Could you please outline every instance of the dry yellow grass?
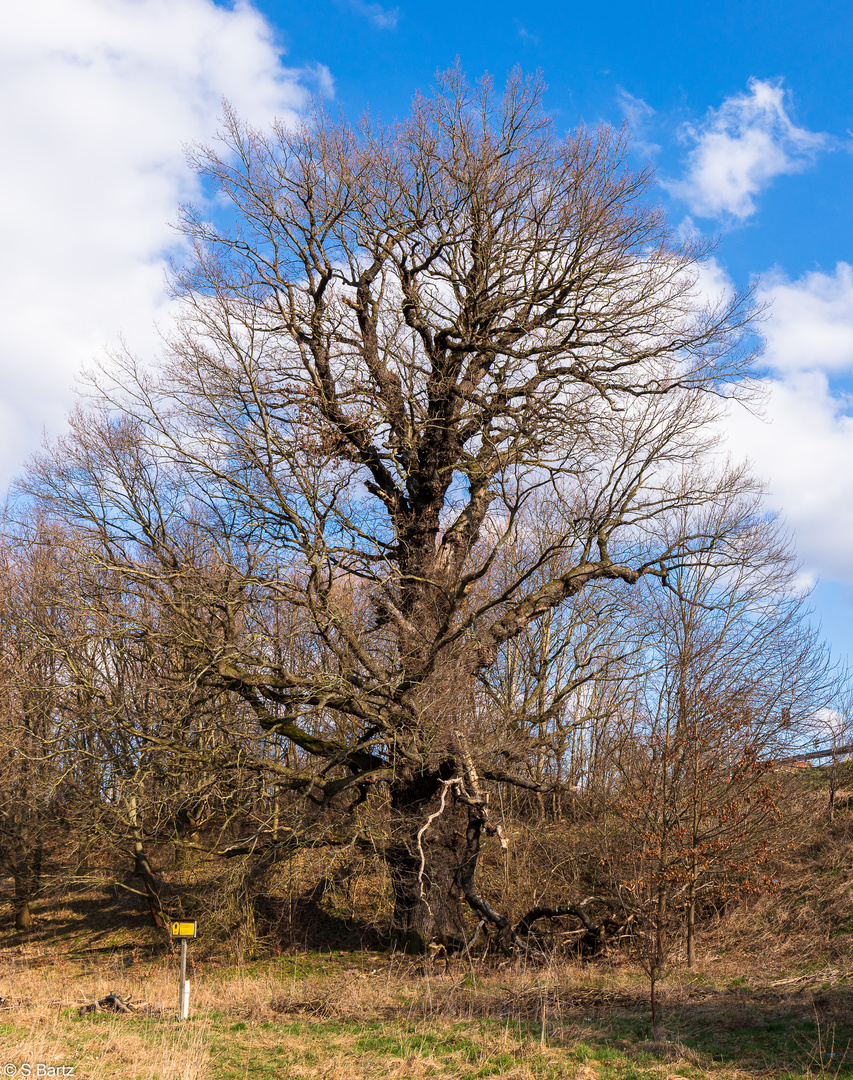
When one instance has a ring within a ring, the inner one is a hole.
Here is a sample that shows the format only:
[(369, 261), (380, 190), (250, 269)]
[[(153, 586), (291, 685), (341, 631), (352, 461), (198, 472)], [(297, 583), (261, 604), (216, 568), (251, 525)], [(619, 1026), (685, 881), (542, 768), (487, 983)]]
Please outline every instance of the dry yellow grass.
[[(25, 1075), (25, 1063), (36, 1077), (38, 1064), (58, 1071), (42, 1075), (62, 1075), (61, 1068), (74, 1068), (74, 1077), (138, 1079), (160, 1077), (166, 1080), (200, 1080), (209, 1075), (208, 1025), (203, 1022), (184, 1027), (173, 1022), (174, 1008), (170, 1010), (169, 1019), (141, 1031), (138, 1022), (129, 1024), (118, 1017), (99, 1017), (89, 1024), (77, 1022), (72, 1013), (78, 1005), (101, 997), (115, 988), (117, 971), (108, 969), (94, 976), (69, 973), (67, 967), (53, 966), (27, 967), (17, 964), (0, 968), (0, 997), (4, 1002), (0, 1020), (0, 1068), (15, 1066), (18, 1075)], [(150, 972), (145, 979), (121, 980), (122, 994), (155, 1002), (169, 1009), (176, 996), (174, 979), (167, 979), (165, 970)]]
[[(668, 1042), (650, 1043), (643, 979), (630, 965), (555, 964), (543, 970), (516, 965), (477, 970), (458, 962), (443, 970), (386, 956), (287, 956), (253, 968), (207, 969), (193, 983), (191, 1021), (175, 1021), (176, 973), (171, 962), (127, 967), (117, 958), (100, 966), (16, 962), (0, 966), (0, 1073), (7, 1062), (22, 1076), (22, 1064), (74, 1067), (74, 1076), (94, 1080), (276, 1080), (289, 1077), (322, 1080), (373, 1078), (463, 1080), (492, 1076), (516, 1080), (653, 1080), (739, 1080), (759, 1076), (796, 1077), (833, 1076), (840, 1060), (821, 1053), (821, 1041), (838, 1028), (837, 1049), (844, 1051), (844, 1015), (850, 1013), (846, 983), (820, 992), (816, 982), (774, 990), (766, 984), (728, 986), (729, 972), (714, 980), (711, 971), (724, 965), (711, 961), (699, 975), (671, 978), (663, 994), (670, 1035)], [(162, 1007), (162, 1013), (149, 1018), (77, 1014), (75, 1006), (113, 991)], [(817, 999), (824, 1034), (815, 1039), (813, 1017)]]

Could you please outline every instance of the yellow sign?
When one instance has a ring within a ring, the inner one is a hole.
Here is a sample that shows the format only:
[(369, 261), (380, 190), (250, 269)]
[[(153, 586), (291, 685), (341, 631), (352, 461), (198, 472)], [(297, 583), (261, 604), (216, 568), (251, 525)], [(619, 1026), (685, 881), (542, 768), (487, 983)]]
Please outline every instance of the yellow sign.
[(196, 921), (173, 921), (171, 925), (173, 938), (195, 938), (197, 935), (197, 925)]

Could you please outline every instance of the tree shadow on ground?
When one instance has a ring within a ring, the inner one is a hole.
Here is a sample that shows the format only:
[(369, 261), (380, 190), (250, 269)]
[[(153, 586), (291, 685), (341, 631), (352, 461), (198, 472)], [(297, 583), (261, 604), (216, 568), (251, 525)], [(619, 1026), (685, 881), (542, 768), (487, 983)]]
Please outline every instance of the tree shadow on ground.
[(300, 948), (308, 951), (373, 949), (385, 944), (380, 929), (357, 916), (346, 916), (334, 911), (327, 901), (327, 894), (336, 882), (327, 876), (302, 893), (289, 896), (261, 894), (256, 897), (254, 903), (259, 932), (280, 950)]
[(757, 1076), (799, 1074), (853, 1077), (853, 987), (843, 986), (817, 991), (780, 992), (757, 989), (668, 991), (661, 1032), (653, 1042), (647, 997), (639, 989), (632, 1002), (626, 994), (621, 1002), (604, 1000), (598, 1005), (591, 996), (580, 1004), (570, 993), (557, 993), (546, 1010), (558, 1033), (561, 1023), (575, 1040), (586, 1031), (590, 1042), (641, 1058), (684, 1062), (699, 1067), (734, 1068)]

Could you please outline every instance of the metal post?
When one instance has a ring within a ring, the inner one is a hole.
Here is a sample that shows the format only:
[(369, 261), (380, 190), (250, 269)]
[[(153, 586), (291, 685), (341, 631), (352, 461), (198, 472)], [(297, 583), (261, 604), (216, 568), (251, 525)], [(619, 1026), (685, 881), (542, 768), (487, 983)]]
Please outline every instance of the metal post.
[(179, 985), (179, 1019), (186, 1019), (188, 1016), (188, 1005), (189, 1005), (187, 989), (185, 986), (186, 980), (186, 970), (187, 942), (186, 938), (181, 938), (180, 968)]
[(172, 941), (179, 939), (181, 944), (180, 961), (178, 1007), (179, 1020), (187, 1019), (189, 1015), (189, 1004), (190, 984), (186, 977), (187, 939), (196, 937), (197, 931), (197, 922), (193, 920), (176, 920), (171, 923)]

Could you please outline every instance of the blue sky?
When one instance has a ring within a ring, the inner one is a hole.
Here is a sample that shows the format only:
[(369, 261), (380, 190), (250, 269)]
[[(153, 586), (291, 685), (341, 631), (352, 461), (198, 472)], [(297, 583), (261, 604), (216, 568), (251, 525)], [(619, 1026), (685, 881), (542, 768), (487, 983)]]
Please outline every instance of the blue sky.
[(0, 487), (16, 475), (45, 432), (59, 433), (78, 372), (123, 339), (139, 356), (153, 355), (174, 311), (163, 284), (166, 260), (182, 254), (170, 222), (180, 201), (202, 196), (183, 162), (182, 144), (212, 137), (222, 95), (259, 126), (275, 115), (294, 119), (316, 91), (353, 118), (366, 108), (386, 119), (405, 114), (415, 90), (427, 90), (437, 70), (459, 62), (473, 79), (487, 70), (501, 81), (512, 66), (541, 71), (549, 87), (545, 104), (564, 130), (583, 122), (632, 122), (636, 161), (652, 160), (661, 180), (661, 197), (674, 223), (719, 238), (708, 287), (722, 289), (760, 278), (759, 295), (772, 306), (766, 325), (767, 402), (764, 419), (733, 414), (726, 433), (734, 456), (748, 456), (768, 486), (768, 507), (781, 511), (794, 533), (806, 583), (816, 583), (814, 606), (839, 655), (853, 655), (853, 81), (853, 3), (719, 2), (713, 5), (615, 0), (606, 6), (500, 2), (379, 4), (364, 0), (237, 3), (194, 0), (31, 0), (4, 11), (0, 47), (0, 135), (8, 163), (0, 178), (0, 308), (5, 332), (0, 342)]
[[(683, 140), (686, 125), (701, 123), (709, 109), (746, 90), (750, 79), (781, 80), (788, 93), (787, 106), (801, 128), (847, 142), (853, 121), (853, 6), (848, 2), (827, 4), (726, 2), (710, 5), (615, 2), (605, 6), (534, 2), (523, 5), (477, 2), (382, 5), (361, 0), (322, 0), (302, 5), (262, 0), (257, 5), (274, 26), (291, 64), (325, 64), (334, 78), (336, 101), (352, 117), (368, 107), (387, 119), (406, 113), (413, 90), (429, 85), (437, 69), (451, 66), (457, 57), (472, 78), (487, 70), (500, 80), (512, 66), (542, 71), (549, 87), (547, 106), (564, 126), (625, 119), (635, 98), (634, 120), (641, 119), (641, 151), (652, 144), (654, 161), (666, 175), (678, 176), (687, 147)], [(853, 245), (853, 213), (850, 202), (850, 157), (828, 153), (820, 163), (820, 176), (782, 177), (762, 192), (760, 221), (726, 235), (726, 263), (736, 275), (747, 275), (780, 261), (793, 277), (819, 265), (833, 266)], [(673, 207), (676, 219), (684, 208)]]

